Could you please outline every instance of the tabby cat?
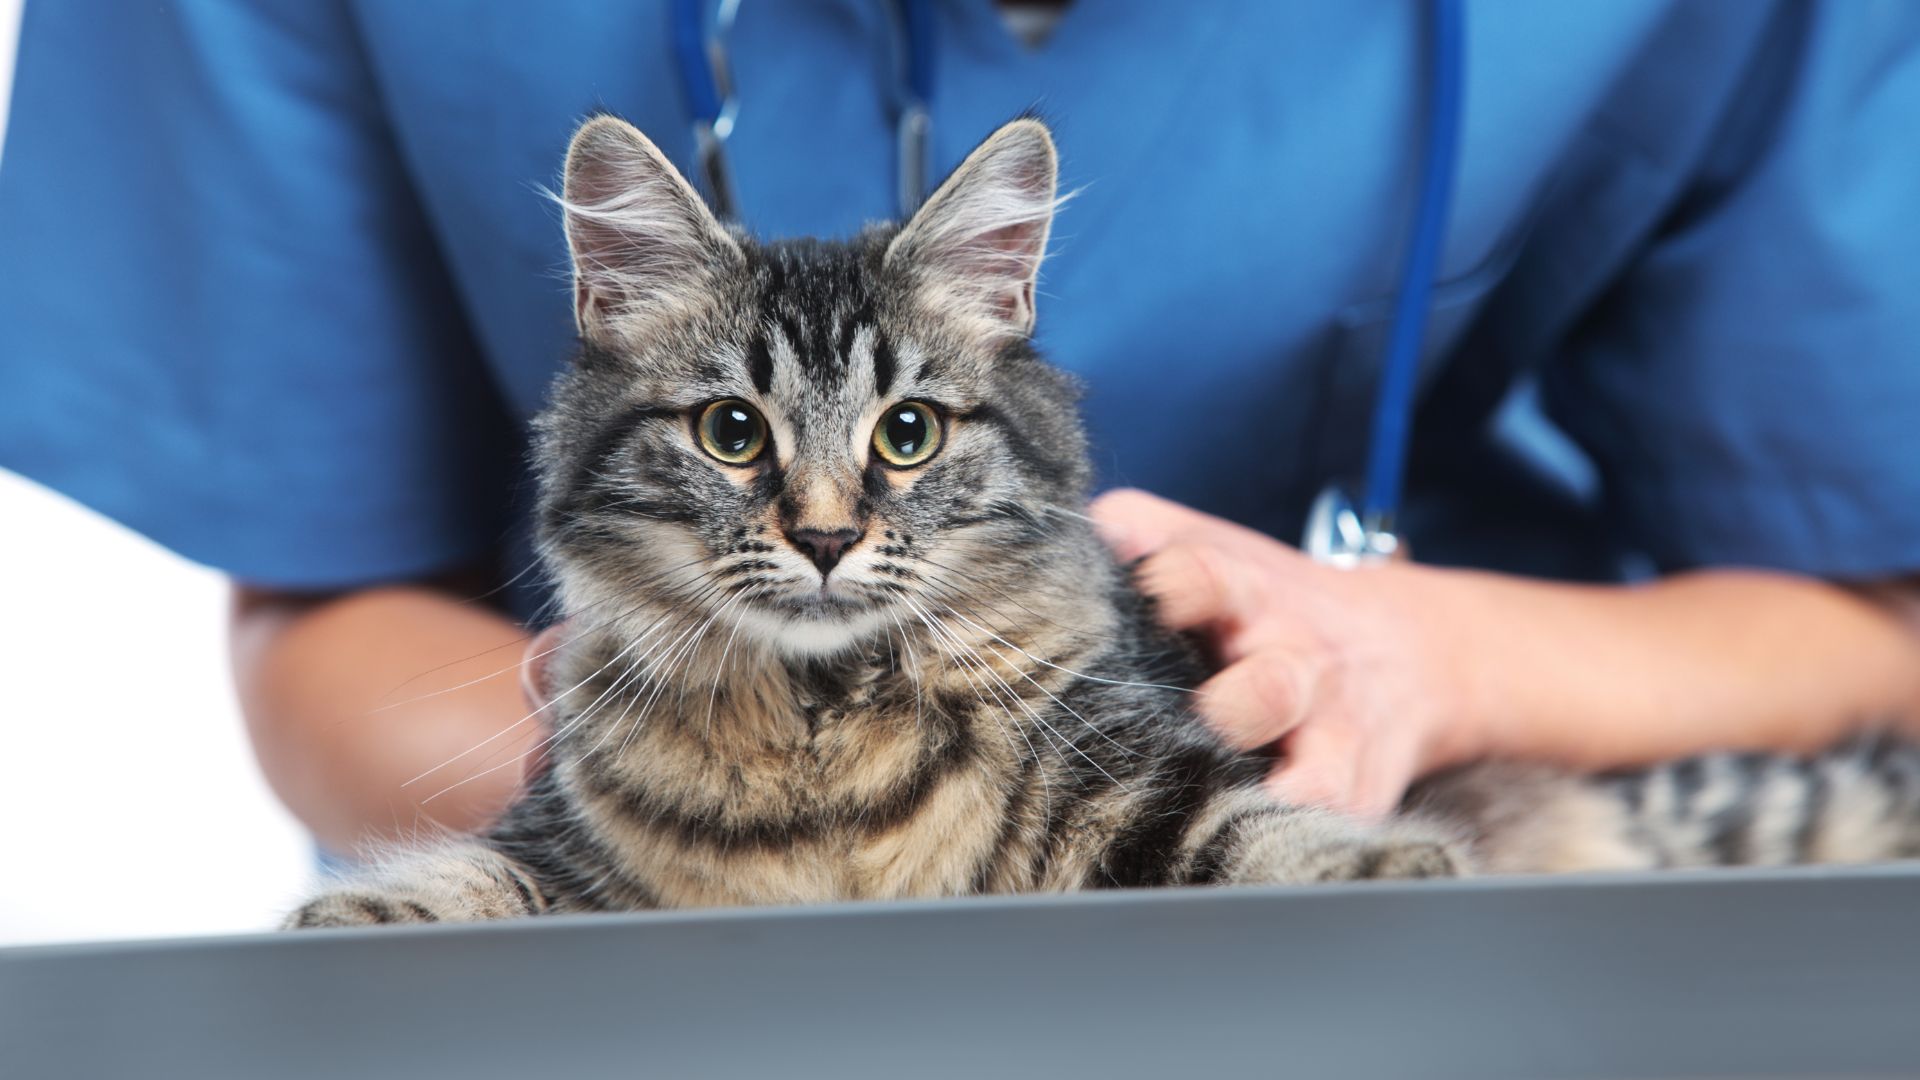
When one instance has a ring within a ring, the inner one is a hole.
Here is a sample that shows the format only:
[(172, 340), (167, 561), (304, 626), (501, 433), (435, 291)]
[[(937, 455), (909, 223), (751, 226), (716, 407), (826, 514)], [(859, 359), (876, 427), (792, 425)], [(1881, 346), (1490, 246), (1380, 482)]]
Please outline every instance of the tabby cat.
[(1090, 474), (1072, 383), (1034, 352), (1035, 281), (1056, 204), (1055, 148), (1043, 124), (1022, 118), (993, 133), (904, 226), (874, 226), (848, 242), (758, 242), (721, 225), (651, 143), (627, 123), (602, 115), (581, 127), (568, 150), (563, 198), (582, 348), (537, 427), (541, 544), (572, 629), (547, 674), (550, 765), (490, 833), (409, 851), (324, 891), (289, 917), (290, 927), (486, 919), (550, 913), (1193, 884), (1284, 883), (1701, 864), (1860, 861), (1911, 855), (1920, 844), (1920, 756), (1897, 742), (1868, 743), (1816, 759), (1720, 755), (1627, 775), (1583, 779), (1541, 768), (1478, 765), (1425, 784), (1404, 813), (1380, 825), (1273, 802), (1259, 784), (1271, 761), (1225, 749), (1190, 712), (1204, 670), (1186, 643), (1167, 633), (1082, 515)]

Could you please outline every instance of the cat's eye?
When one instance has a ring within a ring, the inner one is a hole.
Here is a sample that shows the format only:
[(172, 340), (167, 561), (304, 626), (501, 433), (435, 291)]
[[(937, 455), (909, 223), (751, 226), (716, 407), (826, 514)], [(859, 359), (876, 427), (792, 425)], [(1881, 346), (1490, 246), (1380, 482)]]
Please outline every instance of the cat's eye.
[(917, 402), (904, 402), (888, 408), (876, 425), (873, 436), (873, 448), (888, 464), (898, 467), (908, 467), (920, 464), (931, 458), (940, 446), (942, 433), (939, 420), (930, 406)]
[(761, 454), (767, 444), (767, 426), (763, 418), (751, 405), (737, 399), (726, 399), (709, 404), (702, 413), (697, 424), (698, 437), (703, 449), (713, 457), (728, 464), (743, 465), (751, 462)]

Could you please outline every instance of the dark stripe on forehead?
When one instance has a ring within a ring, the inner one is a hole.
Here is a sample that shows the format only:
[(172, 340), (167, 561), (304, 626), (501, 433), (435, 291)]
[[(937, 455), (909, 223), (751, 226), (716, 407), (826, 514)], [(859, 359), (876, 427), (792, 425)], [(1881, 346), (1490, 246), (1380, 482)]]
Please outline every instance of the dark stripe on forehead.
[(896, 359), (886, 336), (876, 327), (874, 331), (872, 348), (876, 396), (884, 397), (889, 393), (896, 374)]
[(763, 334), (755, 338), (747, 353), (747, 363), (751, 381), (756, 390), (763, 395), (770, 394), (773, 374), (773, 360), (769, 345)]
[(863, 304), (841, 321), (836, 350), (844, 360), (850, 360), (852, 347), (856, 336), (861, 327), (876, 322), (872, 304)]
[[(877, 350), (879, 330), (873, 305), (870, 301), (861, 303), (840, 320), (835, 352), (842, 367), (849, 369), (852, 361), (852, 351), (859, 333), (864, 328), (872, 328), (875, 334)], [(891, 381), (890, 375), (882, 380), (877, 380), (876, 394), (884, 394)], [(880, 360), (876, 353), (876, 364)]]
[(824, 309), (810, 307), (795, 311), (784, 312), (779, 318), (782, 330), (792, 343), (795, 355), (803, 371), (815, 379), (829, 378), (835, 371), (844, 369), (847, 358), (834, 350), (838, 337), (831, 333), (832, 324), (830, 314)]
[(803, 324), (795, 314), (789, 311), (782, 311), (776, 317), (780, 331), (790, 347), (793, 354), (803, 369), (811, 369), (812, 365)]

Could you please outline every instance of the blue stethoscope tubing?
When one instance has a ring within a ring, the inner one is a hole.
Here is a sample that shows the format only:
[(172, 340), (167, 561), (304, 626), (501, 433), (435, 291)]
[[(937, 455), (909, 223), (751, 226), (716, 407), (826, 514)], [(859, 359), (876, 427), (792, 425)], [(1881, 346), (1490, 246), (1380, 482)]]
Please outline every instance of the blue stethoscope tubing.
[[(1457, 166), (1463, 112), (1465, 53), (1464, 0), (1425, 0), (1428, 73), (1416, 205), (1405, 246), (1389, 335), (1373, 408), (1363, 497), (1357, 512), (1337, 488), (1330, 488), (1316, 504), (1305, 545), (1316, 557), (1347, 566), (1404, 553), (1395, 530), (1408, 459), (1418, 373), (1440, 254), (1443, 248)], [(709, 34), (705, 17), (706, 0), (671, 0), (672, 42), (711, 200), (721, 217), (737, 218), (737, 204), (723, 148), (733, 122), (733, 85), (723, 40), (740, 0), (720, 0), (717, 33)], [(900, 161), (899, 205), (903, 219), (924, 198), (935, 68), (935, 24), (931, 0), (890, 0), (900, 98), (896, 115)]]
[(1365, 490), (1361, 507), (1362, 525), (1367, 531), (1391, 537), (1401, 500), (1408, 457), (1417, 373), (1425, 340), (1426, 323), (1448, 218), (1457, 164), (1464, 93), (1464, 0), (1430, 0), (1429, 83), (1424, 120), (1418, 199), (1401, 271), (1390, 334), (1373, 412)]
[[(734, 85), (725, 42), (741, 0), (720, 0), (710, 33), (706, 19), (707, 0), (671, 0), (671, 40), (710, 203), (722, 219), (738, 219), (738, 206), (725, 151), (735, 117)], [(935, 19), (931, 0), (887, 0), (893, 29), (896, 85), (895, 117), (898, 161), (897, 200), (900, 219), (912, 215), (926, 195), (935, 68)]]

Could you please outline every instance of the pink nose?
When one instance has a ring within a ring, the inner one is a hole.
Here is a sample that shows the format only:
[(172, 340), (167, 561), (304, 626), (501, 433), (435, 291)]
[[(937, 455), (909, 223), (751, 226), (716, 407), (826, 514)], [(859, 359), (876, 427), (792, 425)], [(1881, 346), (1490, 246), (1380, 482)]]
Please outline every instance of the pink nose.
[(845, 551), (864, 537), (864, 531), (850, 528), (834, 530), (801, 528), (787, 531), (786, 536), (795, 547), (807, 555), (825, 577), (840, 560)]

